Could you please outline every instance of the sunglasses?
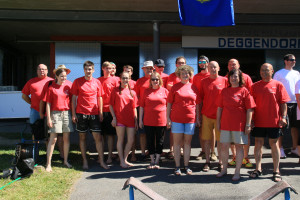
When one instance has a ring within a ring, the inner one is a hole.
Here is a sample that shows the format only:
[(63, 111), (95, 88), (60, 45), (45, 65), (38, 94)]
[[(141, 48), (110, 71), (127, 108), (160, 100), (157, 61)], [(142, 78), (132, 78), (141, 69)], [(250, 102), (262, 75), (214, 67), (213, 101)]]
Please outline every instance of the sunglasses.
[(292, 61), (293, 62), (297, 60), (295, 59), (288, 59), (288, 61)]
[(151, 79), (151, 81), (159, 81), (159, 79), (153, 79), (155, 78)]
[(206, 64), (208, 62), (206, 61), (200, 61), (197, 63), (202, 64)]
[(166, 66), (156, 66), (159, 68), (164, 68)]

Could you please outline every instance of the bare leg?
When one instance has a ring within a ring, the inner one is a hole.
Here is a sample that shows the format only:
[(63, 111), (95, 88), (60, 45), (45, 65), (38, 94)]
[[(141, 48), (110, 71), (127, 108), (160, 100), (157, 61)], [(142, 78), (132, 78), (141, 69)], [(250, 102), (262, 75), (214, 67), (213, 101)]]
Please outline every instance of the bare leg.
[(211, 146), (210, 149), (211, 147), (211, 152), (215, 152), (216, 137), (216, 136), (215, 132), (213, 129), (212, 134)]
[(221, 143), (219, 144), (220, 148), (220, 151), (221, 149), (219, 156), (221, 157), (223, 165), (223, 168), (220, 173), (217, 174), (217, 177), (221, 177), (225, 175), (227, 173), (228, 163), (229, 153), (229, 149), (230, 143)]
[(88, 169), (88, 163), (86, 153), (86, 134), (85, 132), (81, 132), (79, 133), (79, 137), (80, 141), (79, 142), (81, 153), (83, 160), (83, 169)]
[(60, 154), (60, 157), (63, 158), (64, 158), (64, 150), (63, 137), (59, 136), (57, 138), (57, 146), (59, 150)]
[(292, 148), (293, 150), (297, 148), (298, 144), (298, 128), (293, 127), (291, 128), (292, 142)]
[(176, 133), (174, 134), (173, 135), (173, 142), (174, 154), (174, 158), (176, 167), (180, 167), (181, 147), (182, 142), (183, 138), (183, 133)]
[(65, 132), (67, 133), (63, 133), (63, 146), (64, 152), (63, 150), (64, 154), (64, 165), (65, 165), (69, 168), (70, 168), (73, 166), (69, 164), (68, 159), (69, 152), (70, 142), (69, 138), (70, 134), (69, 132)]
[(94, 136), (95, 143), (99, 158), (100, 166), (105, 169), (109, 169), (109, 168), (104, 161), (104, 154), (103, 145), (102, 134), (101, 136), (100, 132), (92, 132), (93, 138)]
[(241, 144), (235, 144), (236, 150), (236, 167), (234, 177), (233, 175), (232, 180), (234, 180), (235, 181), (240, 179), (240, 170), (242, 165), (243, 157), (244, 159), (244, 154), (243, 145)]
[(173, 143), (173, 134), (170, 130), (170, 152), (174, 153), (172, 152), (174, 152)]
[(272, 159), (273, 159), (274, 171), (272, 172), (279, 172), (280, 155), (280, 150), (278, 145), (277, 144), (278, 139), (269, 139), (269, 143), (271, 147)]
[(147, 134), (143, 133), (141, 134), (140, 135), (140, 140), (141, 154), (144, 155), (145, 155), (146, 147), (147, 143), (146, 142), (146, 135)]
[(248, 134), (248, 144), (244, 145), (244, 158), (248, 158), (250, 143), (250, 134)]
[(107, 135), (108, 152), (108, 157), (106, 162), (109, 164), (112, 163), (113, 152), (114, 142), (114, 135)]
[(191, 151), (191, 144), (192, 136), (194, 135), (189, 135), (185, 134), (183, 135), (184, 139), (184, 166), (189, 166), (190, 155)]
[(205, 149), (204, 152), (205, 150), (206, 163), (210, 163), (210, 152), (211, 146), (210, 148), (211, 144), (211, 140), (204, 140), (204, 145)]
[(132, 151), (131, 154), (131, 160), (129, 161), (133, 162), (137, 161), (136, 154), (135, 155), (136, 145), (136, 135), (135, 135), (133, 143), (131, 150)]
[(233, 159), (235, 157), (236, 157), (235, 145), (233, 144), (231, 144), (230, 147), (232, 154)]
[(52, 170), (51, 163), (54, 147), (57, 140), (57, 135), (56, 133), (52, 133), (50, 134), (50, 138), (47, 148), (47, 159), (46, 170), (47, 172), (51, 172)]
[[(128, 162), (127, 157), (128, 159), (128, 156), (133, 144), (135, 135), (135, 130), (136, 129), (132, 128), (127, 127), (126, 129), (127, 135), (127, 143), (124, 150), (124, 161), (126, 165), (131, 166), (135, 166), (132, 163)], [(144, 135), (146, 135), (145, 133)]]
[(264, 142), (264, 138), (256, 137), (255, 140), (255, 144), (254, 153), (256, 164), (256, 170), (260, 171), (261, 172), (262, 167), (261, 169), (262, 153), (262, 149)]
[(118, 138), (117, 139), (117, 148), (119, 156), (120, 162), (120, 166), (123, 168), (128, 168), (128, 166), (125, 162), (124, 157), (124, 150), (123, 146), (124, 142), (124, 138), (126, 127), (116, 126), (116, 130)]

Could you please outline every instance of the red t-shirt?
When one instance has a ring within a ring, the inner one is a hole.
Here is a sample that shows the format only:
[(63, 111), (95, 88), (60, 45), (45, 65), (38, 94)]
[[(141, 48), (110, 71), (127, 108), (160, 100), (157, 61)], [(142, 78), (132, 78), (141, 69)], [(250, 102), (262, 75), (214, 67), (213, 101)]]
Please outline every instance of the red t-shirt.
[(31, 108), (36, 109), (34, 110), (39, 111), (39, 105), (41, 99), (42, 101), (42, 92), (45, 84), (49, 81), (53, 80), (53, 78), (47, 77), (43, 78), (43, 79), (36, 77), (31, 79), (27, 82), (22, 90), (22, 93), (29, 96), (30, 94), (31, 96)]
[(160, 75), (163, 81), (163, 87), (167, 88), (167, 84), (169, 75), (165, 73), (163, 73)]
[(250, 76), (244, 73), (242, 73), (242, 75), (244, 79), (245, 83), (245, 86), (250, 92), (253, 84), (252, 80)]
[(144, 108), (144, 117), (143, 119), (144, 125), (149, 126), (166, 126), (166, 108), (168, 93), (169, 93), (167, 89), (163, 87), (159, 87), (161, 88), (155, 89), (149, 88), (145, 90), (143, 95), (141, 99), (140, 100), (140, 106)]
[(216, 101), (221, 93), (222, 89), (226, 87), (227, 85), (227, 78), (225, 77), (219, 76), (215, 79), (213, 79), (209, 77), (205, 78), (201, 81), (199, 94), (200, 98), (200, 101), (202, 101), (202, 108), (201, 113), (207, 117), (212, 119), (216, 119), (217, 106)]
[(279, 127), (279, 121), (281, 117), (280, 105), (291, 100), (285, 88), (281, 82), (280, 82), (273, 79), (269, 82), (259, 81), (253, 84), (252, 89), (252, 94), (254, 99), (256, 103), (256, 107), (254, 110), (254, 125), (257, 127), (268, 127), (270, 128), (275, 127)]
[(240, 131), (244, 132), (245, 131), (246, 119), (247, 110), (255, 107), (255, 103), (253, 97), (251, 96), (249, 90), (244, 87), (238, 87), (234, 88), (230, 87), (228, 88), (224, 88), (222, 91), (217, 103), (218, 107), (222, 108), (223, 109), (221, 119), (221, 130), (232, 131)]
[(99, 77), (98, 79), (101, 83), (103, 89), (103, 93), (102, 97), (103, 101), (103, 112), (110, 112), (109, 107), (110, 99), (110, 95), (113, 89), (114, 88), (118, 86), (118, 80), (114, 77), (109, 77), (105, 78), (103, 77)]
[(76, 113), (78, 113), (88, 115), (98, 115), (99, 111), (98, 98), (102, 96), (103, 94), (102, 88), (101, 84), (99, 80), (95, 78), (92, 78), (92, 80), (86, 80), (84, 76), (79, 78), (75, 79), (72, 86), (71, 93), (76, 96), (78, 97), (77, 100)]
[(149, 83), (150, 78), (149, 78), (144, 77), (140, 78), (136, 81), (135, 90), (136, 93), (138, 98), (142, 97), (145, 90), (145, 89), (149, 88), (150, 81)]
[(172, 104), (170, 118), (172, 122), (183, 123), (195, 123), (196, 115), (196, 104), (200, 103), (198, 96), (198, 91), (196, 87), (190, 83), (184, 84), (180, 82), (179, 82), (172, 87), (167, 99), (167, 102)]
[(177, 83), (181, 82), (181, 79), (176, 76), (175, 72), (171, 74), (170, 74), (168, 78), (166, 86), (170, 84), (171, 85), (175, 85)]
[(199, 92), (200, 90), (201, 81), (205, 78), (209, 77), (210, 75), (209, 71), (208, 73), (201, 73), (201, 72), (197, 74), (193, 77), (193, 83), (197, 88)]
[(133, 90), (135, 89), (136, 81), (132, 80), (129, 81), (129, 85), (132, 91)]
[(49, 86), (46, 97), (46, 102), (50, 103), (51, 105), (50, 109), (52, 110), (50, 111), (63, 111), (70, 110), (70, 104), (72, 97), (71, 90), (72, 86), (72, 82), (71, 82), (67, 80), (66, 81), (63, 85), (58, 85), (57, 83), (53, 83)]
[(121, 88), (121, 95), (120, 92), (120, 88), (118, 87), (114, 88), (111, 94), (110, 103), (113, 107), (116, 116), (117, 122), (122, 124), (126, 126), (127, 127), (135, 127), (134, 110), (137, 106), (137, 97), (135, 91), (131, 91), (133, 97), (131, 96), (130, 91), (128, 88)]

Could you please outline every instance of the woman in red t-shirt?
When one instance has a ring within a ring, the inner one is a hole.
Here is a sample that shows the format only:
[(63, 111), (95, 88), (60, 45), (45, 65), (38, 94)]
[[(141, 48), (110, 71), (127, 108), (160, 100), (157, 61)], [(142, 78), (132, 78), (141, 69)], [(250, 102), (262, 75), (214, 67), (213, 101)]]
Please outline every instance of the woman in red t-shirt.
[(147, 144), (151, 160), (150, 166), (147, 167), (147, 169), (160, 169), (159, 162), (160, 156), (163, 149), (164, 137), (166, 126), (166, 111), (167, 97), (169, 93), (167, 89), (163, 87), (163, 82), (161, 77), (159, 73), (155, 72), (151, 74), (149, 88), (147, 88), (140, 99), (139, 104), (140, 105), (139, 112), (139, 127), (142, 129), (144, 126), (146, 132), (147, 140)]
[(252, 117), (253, 109), (256, 105), (247, 88), (243, 87), (244, 83), (242, 72), (238, 69), (234, 69), (229, 72), (228, 76), (229, 80), (229, 84), (228, 88), (223, 89), (217, 103), (218, 107), (217, 112), (217, 129), (220, 130), (221, 157), (223, 165), (223, 169), (221, 171), (217, 176), (219, 178), (227, 174), (227, 170), (230, 144), (234, 142), (236, 149), (236, 167), (234, 176), (232, 178), (233, 181), (238, 181), (240, 178), (240, 170), (244, 156), (243, 145), (248, 144), (248, 135), (251, 130), (251, 121)]
[[(121, 82), (120, 86), (115, 88), (114, 89), (111, 94), (110, 101), (110, 111), (113, 118), (112, 122), (112, 126), (116, 128), (117, 136), (118, 137), (117, 142), (117, 148), (120, 160), (120, 166), (123, 168), (128, 168), (134, 165), (126, 160), (133, 144), (135, 135), (135, 131), (138, 127), (137, 118), (137, 109), (136, 111), (137, 103), (137, 97), (135, 92), (130, 89), (129, 84), (130, 76), (128, 72), (122, 72), (120, 76)], [(127, 132), (127, 143), (124, 149), (123, 147), (125, 131)]]
[(72, 84), (70, 81), (66, 80), (67, 76), (70, 72), (64, 65), (60, 65), (52, 71), (56, 77), (56, 82), (53, 82), (49, 87), (46, 95), (46, 99), (47, 105), (46, 103), (47, 124), (49, 128), (50, 132), (50, 137), (47, 149), (47, 158), (46, 171), (51, 172), (52, 170), (51, 165), (51, 161), (54, 148), (55, 144), (57, 140), (57, 134), (63, 134), (63, 138), (64, 148), (63, 147), (64, 155), (64, 165), (70, 168), (73, 166), (68, 163), (68, 156), (70, 143), (69, 138), (70, 132), (74, 132), (72, 121), (70, 107), (70, 102), (72, 98), (71, 90)]
[(175, 84), (171, 89), (167, 99), (167, 128), (171, 127), (171, 132), (173, 133), (174, 151), (174, 155), (175, 163), (176, 167), (174, 173), (177, 175), (181, 175), (180, 164), (180, 150), (183, 143), (184, 157), (184, 165), (187, 175), (192, 174), (192, 170), (188, 167), (190, 157), (191, 145), (192, 135), (193, 137), (196, 122), (198, 126), (200, 125), (199, 118), (199, 103), (198, 91), (196, 87), (189, 82), (193, 76), (193, 68), (187, 65), (184, 65), (177, 68), (175, 72), (176, 76), (180, 78), (181, 82)]

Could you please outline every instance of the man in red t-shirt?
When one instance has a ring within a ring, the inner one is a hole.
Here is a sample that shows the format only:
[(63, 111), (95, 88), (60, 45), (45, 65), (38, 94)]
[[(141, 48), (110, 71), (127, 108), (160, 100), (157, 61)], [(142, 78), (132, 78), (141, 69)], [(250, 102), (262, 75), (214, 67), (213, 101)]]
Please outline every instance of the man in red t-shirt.
[[(154, 70), (153, 61), (145, 61), (143, 66), (142, 68), (144, 72), (145, 76), (141, 78), (138, 79), (136, 83), (135, 90), (136, 94), (139, 99), (143, 96), (145, 89), (149, 88), (150, 81), (150, 77)], [(146, 135), (144, 130), (143, 129), (139, 129), (140, 143), (142, 153), (141, 154), (141, 160), (145, 160), (146, 156), (145, 154), (146, 148)]]
[(101, 123), (101, 134), (105, 137), (104, 140), (107, 138), (108, 152), (108, 158), (106, 162), (108, 164), (112, 163), (112, 160), (114, 156), (113, 153), (116, 130), (114, 127), (112, 127), (111, 123), (113, 119), (109, 109), (110, 95), (113, 89), (119, 85), (118, 80), (114, 77), (111, 76), (111, 72), (113, 69), (113, 67), (111, 63), (107, 61), (105, 61), (102, 65), (103, 76), (98, 78), (99, 82), (100, 81), (103, 88), (104, 94), (102, 95), (103, 103), (103, 120)]
[[(167, 89), (170, 91), (173, 85), (180, 82), (181, 80), (176, 76), (175, 72), (171, 74), (170, 74), (168, 78), (167, 85)], [(175, 61), (176, 67), (176, 68), (183, 65), (186, 65), (186, 61), (185, 57), (181, 56), (180, 56), (176, 58), (176, 63)]]
[(105, 169), (109, 169), (109, 168), (104, 161), (103, 147), (102, 142), (101, 128), (100, 124), (103, 120), (103, 105), (102, 98), (103, 92), (102, 87), (100, 81), (96, 79), (92, 76), (94, 72), (94, 63), (90, 61), (87, 61), (83, 64), (85, 76), (75, 79), (72, 86), (71, 93), (73, 94), (72, 99), (72, 120), (76, 125), (76, 129), (79, 133), (80, 142), (79, 140), (83, 161), (83, 169), (88, 169), (88, 163), (86, 155), (86, 133), (89, 129), (91, 131), (95, 141), (96, 147), (99, 157), (100, 166)]
[(220, 147), (219, 143), (220, 137), (220, 132), (216, 128), (216, 117), (217, 107), (216, 101), (219, 97), (223, 88), (227, 87), (227, 78), (217, 75), (220, 69), (219, 64), (215, 61), (211, 61), (208, 66), (208, 70), (210, 74), (210, 76), (202, 80), (200, 89), (199, 94), (201, 100), (200, 107), (200, 111), (202, 115), (202, 139), (204, 142), (204, 146), (205, 152), (206, 162), (203, 168), (203, 171), (208, 172), (210, 169), (210, 160), (211, 152), (210, 154), (211, 145), (214, 133), (215, 131), (215, 135), (217, 142), (218, 140), (217, 147), (219, 158), (219, 168), (221, 169), (222, 167), (220, 155)]
[(30, 118), (30, 124), (32, 124), (37, 120), (43, 118), (44, 118), (44, 113), (40, 115), (39, 110), (40, 112), (40, 102), (42, 98), (42, 92), (46, 83), (53, 80), (53, 79), (47, 76), (48, 72), (48, 70), (47, 66), (43, 64), (39, 64), (37, 67), (37, 77), (31, 79), (27, 82), (22, 90), (22, 97), (27, 103), (31, 105)]
[[(194, 76), (193, 79), (193, 86), (194, 84), (197, 88), (199, 92), (200, 91), (201, 81), (205, 78), (206, 78), (210, 76), (210, 74), (208, 71), (208, 66), (209, 60), (206, 56), (202, 55), (198, 58), (199, 73)], [(205, 159), (204, 144), (203, 140), (202, 139), (202, 130), (200, 127), (199, 132), (199, 139), (202, 150), (199, 154), (197, 158), (198, 159), (200, 160)], [(212, 140), (211, 148), (211, 152), (212, 152), (211, 156), (211, 160), (216, 161), (217, 159), (217, 158), (214, 151), (215, 147), (215, 133)]]
[(261, 66), (260, 73), (262, 80), (257, 82), (253, 84), (252, 89), (252, 94), (256, 104), (256, 108), (254, 110), (254, 128), (251, 134), (255, 137), (255, 148), (254, 152), (256, 164), (256, 168), (250, 175), (251, 178), (258, 178), (262, 173), (261, 163), (262, 157), (262, 149), (264, 142), (264, 138), (268, 136), (271, 150), (274, 168), (273, 173), (273, 179), (276, 183), (281, 180), (279, 169), (280, 154), (280, 150), (278, 144), (278, 140), (282, 133), (282, 129), (287, 123), (286, 119), (287, 117), (287, 102), (291, 100), (284, 86), (281, 82), (271, 79), (274, 72), (272, 64), (266, 63)]
[(132, 80), (133, 68), (131, 65), (124, 65), (123, 67), (123, 71), (128, 72), (130, 76), (129, 85), (132, 91), (133, 90), (134, 90), (136, 83), (136, 81)]
[(154, 64), (155, 70), (155, 71), (159, 73), (163, 81), (163, 87), (165, 87), (166, 88), (169, 75), (164, 73), (163, 72), (165, 67), (165, 63), (163, 59), (157, 59)]
[[(252, 168), (253, 166), (253, 165), (250, 161), (248, 157), (249, 150), (250, 144), (250, 142), (247, 143), (249, 144), (244, 145), (244, 157), (243, 162), (242, 164), (247, 168)], [(240, 65), (238, 60), (234, 59), (230, 59), (228, 62), (228, 71), (230, 71), (233, 69), (240, 69)], [(243, 78), (245, 83), (244, 86), (245, 87), (250, 91), (253, 84), (252, 80), (250, 76), (244, 73), (242, 73)], [(235, 166), (235, 154), (236, 156), (234, 145), (231, 145), (231, 149), (233, 154), (233, 158), (232, 161), (229, 162), (229, 165), (234, 166)], [(250, 134), (248, 134), (248, 141), (250, 141)]]

